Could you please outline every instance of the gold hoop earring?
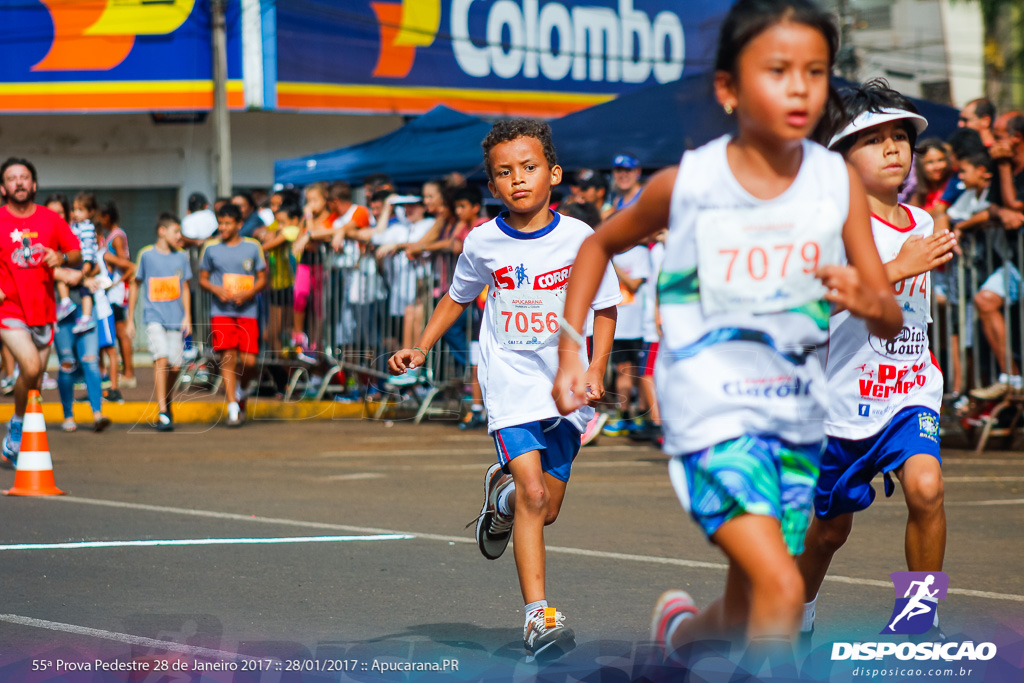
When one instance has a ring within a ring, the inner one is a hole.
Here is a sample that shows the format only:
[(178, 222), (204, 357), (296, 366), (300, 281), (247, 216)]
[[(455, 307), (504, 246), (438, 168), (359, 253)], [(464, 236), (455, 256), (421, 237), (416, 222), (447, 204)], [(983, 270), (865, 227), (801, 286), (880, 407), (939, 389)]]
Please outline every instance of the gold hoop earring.
[(732, 115), (734, 111), (733, 107), (729, 104), (725, 104), (723, 107), (724, 111), (726, 115)]

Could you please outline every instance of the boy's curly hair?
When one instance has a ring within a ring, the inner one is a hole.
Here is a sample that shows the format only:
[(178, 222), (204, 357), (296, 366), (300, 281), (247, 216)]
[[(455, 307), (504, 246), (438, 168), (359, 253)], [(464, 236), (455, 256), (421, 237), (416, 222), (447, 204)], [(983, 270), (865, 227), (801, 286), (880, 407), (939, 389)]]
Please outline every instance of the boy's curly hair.
[(537, 139), (541, 144), (547, 162), (551, 168), (557, 164), (557, 156), (553, 144), (550, 126), (546, 123), (535, 119), (521, 118), (500, 120), (496, 122), (482, 143), (484, 154), (485, 169), (489, 180), (493, 180), (491, 165), (489, 155), (491, 150), (498, 144), (514, 140), (521, 137), (531, 137)]

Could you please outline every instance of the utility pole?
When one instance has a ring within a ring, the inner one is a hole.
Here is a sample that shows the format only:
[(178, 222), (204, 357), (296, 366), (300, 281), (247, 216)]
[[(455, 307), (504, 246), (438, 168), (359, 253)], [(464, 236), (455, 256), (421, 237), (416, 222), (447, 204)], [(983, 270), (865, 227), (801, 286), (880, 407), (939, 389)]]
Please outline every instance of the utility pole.
[(840, 47), (836, 61), (836, 66), (841, 76), (846, 79), (852, 81), (857, 80), (858, 60), (855, 50), (851, 42), (851, 30), (853, 26), (853, 17), (849, 15), (848, 0), (837, 0), (840, 35)]
[(216, 189), (217, 196), (232, 196), (232, 167), (230, 123), (227, 102), (227, 63), (225, 10), (226, 0), (211, 0), (213, 77), (214, 90), (213, 117), (215, 145)]

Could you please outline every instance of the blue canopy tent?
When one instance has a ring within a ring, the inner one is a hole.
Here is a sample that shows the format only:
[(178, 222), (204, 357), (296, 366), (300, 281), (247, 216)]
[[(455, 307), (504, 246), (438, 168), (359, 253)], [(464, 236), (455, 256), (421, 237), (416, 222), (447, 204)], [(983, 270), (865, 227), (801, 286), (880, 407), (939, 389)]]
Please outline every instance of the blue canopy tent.
[[(613, 100), (563, 117), (551, 123), (554, 141), (561, 165), (568, 169), (587, 168), (609, 168), (615, 155), (626, 153), (635, 156), (646, 169), (677, 165), (685, 149), (692, 149), (735, 129), (735, 122), (722, 111), (713, 94), (712, 75), (704, 73), (686, 77), (674, 82), (643, 89), (623, 95)], [(914, 98), (910, 98), (930, 124), (924, 136), (946, 138), (957, 128), (958, 109)], [(841, 91), (853, 83), (835, 77), (832, 84)]]
[(387, 173), (397, 183), (419, 182), (455, 171), (469, 175), (481, 169), (483, 164), (481, 142), (491, 128), (490, 124), (479, 118), (461, 113), (443, 106), (437, 106), (396, 131), (367, 142), (323, 153), (276, 161), (274, 174), (276, 183), (302, 185), (318, 181), (345, 180), (357, 184), (370, 173)]

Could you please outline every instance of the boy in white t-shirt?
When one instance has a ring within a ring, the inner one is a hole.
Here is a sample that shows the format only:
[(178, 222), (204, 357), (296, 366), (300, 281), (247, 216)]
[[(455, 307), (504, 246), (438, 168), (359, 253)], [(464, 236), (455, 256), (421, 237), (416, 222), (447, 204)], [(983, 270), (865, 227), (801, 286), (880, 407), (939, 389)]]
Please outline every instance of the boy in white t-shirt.
[[(424, 364), (428, 351), (485, 288), (489, 287), (481, 328), (479, 374), (488, 423), (500, 459), (485, 474), (485, 501), (477, 522), (477, 542), (485, 558), (497, 559), (514, 535), (514, 554), (525, 607), (524, 641), (526, 650), (538, 658), (554, 658), (576, 647), (574, 633), (564, 626), (564, 615), (548, 605), (545, 592), (545, 553), (543, 528), (557, 519), (573, 460), (580, 449), (581, 433), (594, 413), (589, 404), (561, 419), (551, 394), (559, 360), (557, 342), (561, 330), (562, 296), (580, 245), (594, 231), (582, 222), (550, 211), (551, 187), (562, 181), (548, 125), (532, 119), (498, 121), (482, 143), (490, 191), (506, 205), (508, 211), (469, 232), (456, 267), (451, 288), (438, 304), (416, 347), (397, 352), (388, 363), (394, 376)], [(603, 378), (614, 335), (616, 305), (621, 299), (614, 272), (608, 267), (591, 307), (595, 313), (593, 360), (586, 373), (587, 398), (591, 405), (604, 395)], [(586, 351), (580, 350), (580, 362), (587, 365)]]
[(903, 316), (902, 332), (890, 340), (868, 334), (864, 322), (841, 310), (831, 317), (826, 367), (829, 409), (825, 425), (828, 441), (822, 458), (814, 498), (814, 517), (805, 536), (805, 550), (797, 562), (805, 582), (806, 602), (801, 630), (806, 644), (813, 627), (817, 594), (832, 558), (849, 537), (855, 513), (870, 507), (876, 495), (870, 481), (883, 473), (885, 496), (893, 495), (893, 475), (900, 481), (908, 509), (905, 550), (909, 571), (942, 571), (946, 535), (939, 437), (939, 413), (944, 381), (927, 345), (931, 305), (930, 270), (950, 260), (955, 241), (951, 232), (933, 233), (933, 221), (926, 211), (898, 202), (899, 189), (910, 171), (916, 138), (928, 124), (907, 99), (881, 82), (871, 81), (845, 97), (844, 115), (828, 141), (830, 150), (839, 151), (862, 180), (868, 199), (874, 240)]

